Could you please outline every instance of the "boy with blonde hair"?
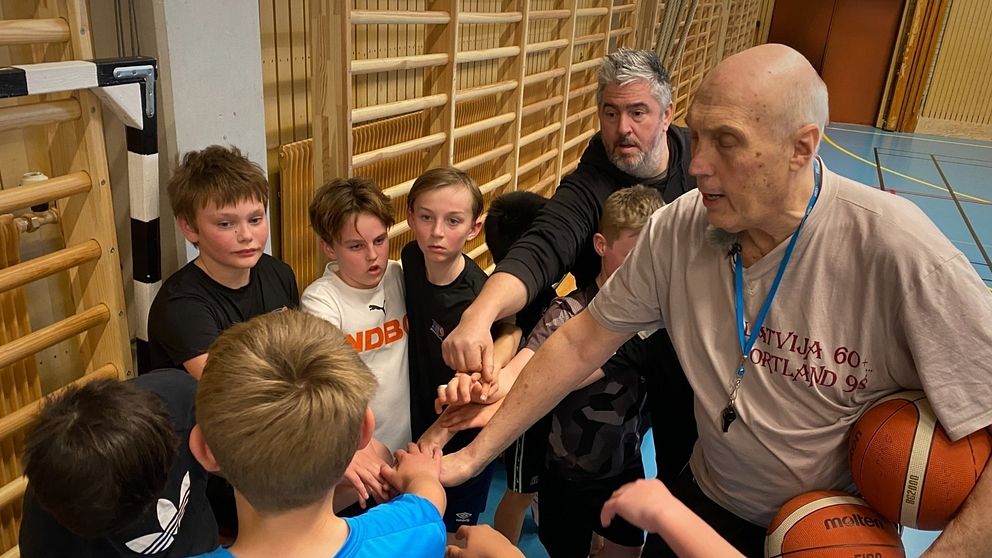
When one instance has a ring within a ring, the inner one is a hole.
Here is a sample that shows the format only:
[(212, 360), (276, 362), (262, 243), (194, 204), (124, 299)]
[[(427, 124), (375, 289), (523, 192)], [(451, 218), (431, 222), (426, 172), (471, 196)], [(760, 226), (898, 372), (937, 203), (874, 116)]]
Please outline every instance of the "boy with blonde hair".
[(359, 506), (364, 508), (370, 496), (380, 503), (387, 498), (379, 471), (382, 465), (391, 463), (391, 452), (405, 447), (411, 441), (407, 319), (402, 270), (399, 263), (388, 259), (389, 245), (388, 229), (394, 222), (393, 207), (390, 199), (368, 178), (334, 179), (316, 191), (309, 207), (310, 225), (317, 236), (322, 250), (329, 260), (323, 275), (306, 288), (301, 299), (301, 309), (326, 320), (343, 331), (348, 341), (377, 378), (379, 388), (369, 404), (377, 419), (374, 437), (368, 445), (357, 453), (344, 477), (357, 489)]
[(397, 466), (382, 471), (392, 487), (403, 494), (357, 518), (342, 519), (333, 514), (334, 489), (357, 449), (368, 443), (374, 430), (374, 415), (368, 406), (376, 387), (375, 377), (345, 340), (344, 333), (320, 318), (291, 311), (260, 316), (226, 330), (212, 347), (197, 397), (197, 425), (191, 433), (190, 448), (207, 470), (222, 471), (235, 488), (242, 529), (235, 544), (201, 556), (212, 558), (270, 556), (305, 558), (397, 556), (441, 556), (444, 551), (445, 536), (440, 516), (445, 507), (444, 492), (439, 482), (440, 450), (423, 452), (414, 445), (397, 452)]
[[(464, 172), (453, 168), (437, 168), (426, 171), (414, 183), (407, 197), (407, 221), (416, 238), (403, 248), (401, 258), (403, 266), (410, 331), (410, 376), (412, 432), (414, 438), (444, 445), (446, 451), (455, 451), (467, 445), (474, 436), (474, 432), (460, 432), (451, 439), (449, 433), (431, 429), (438, 417), (435, 405), (439, 387), (468, 371), (454, 371), (446, 365), (441, 352), (441, 344), (446, 335), (459, 324), (462, 313), (474, 300), (487, 278), (485, 272), (463, 252), (466, 242), (476, 237), (482, 228), (483, 195), (474, 180)], [(449, 533), (455, 533), (460, 525), (475, 525), (485, 506), (493, 470), (491, 463), (483, 473), (459, 486), (448, 489), (448, 510), (444, 518)], [(507, 362), (516, 351), (519, 340), (519, 330), (511, 325), (499, 324), (494, 329), (499, 337), (495, 355), (497, 362)]]
[[(551, 429), (539, 493), (539, 537), (551, 557), (586, 557), (589, 553), (592, 534), (597, 533), (605, 539), (603, 557), (638, 556), (645, 534), (638, 528), (620, 517), (605, 527), (600, 522), (600, 509), (616, 489), (644, 476), (640, 453), (641, 412), (643, 404), (642, 370), (651, 365), (645, 333), (634, 337), (618, 349), (617, 353), (562, 400), (551, 412)], [(526, 346), (500, 373), (500, 389), (488, 399), (497, 403), (515, 381), (518, 374), (544, 341), (558, 328), (585, 308), (601, 287), (620, 266), (635, 244), (643, 226), (654, 211), (665, 205), (656, 190), (638, 185), (615, 192), (606, 199), (598, 233), (593, 236), (593, 246), (601, 261), (601, 269), (594, 282), (554, 301), (529, 337)], [(451, 405), (467, 403), (456, 395), (459, 387), (450, 385), (440, 399)], [(491, 418), (499, 402), (479, 413)]]

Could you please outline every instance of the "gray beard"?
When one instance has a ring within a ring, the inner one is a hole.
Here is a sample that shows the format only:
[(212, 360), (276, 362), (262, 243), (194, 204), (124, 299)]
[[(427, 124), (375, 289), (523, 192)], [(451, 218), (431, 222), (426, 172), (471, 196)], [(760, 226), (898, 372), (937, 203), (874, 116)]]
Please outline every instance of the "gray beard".
[(729, 251), (739, 242), (739, 235), (710, 225), (708, 225), (705, 232), (705, 237), (708, 244)]
[(667, 169), (657, 169), (661, 156), (661, 141), (667, 141), (667, 137), (663, 137), (659, 141), (655, 148), (654, 152), (641, 152), (639, 157), (632, 161), (616, 155), (611, 150), (609, 157), (612, 164), (620, 170), (632, 176), (644, 179), (653, 178)]

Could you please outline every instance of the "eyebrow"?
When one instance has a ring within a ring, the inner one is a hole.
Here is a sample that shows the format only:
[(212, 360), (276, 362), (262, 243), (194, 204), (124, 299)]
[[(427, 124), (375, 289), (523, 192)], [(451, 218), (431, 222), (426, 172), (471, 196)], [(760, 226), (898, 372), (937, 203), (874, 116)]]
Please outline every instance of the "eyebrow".
[(624, 109), (628, 110), (633, 109), (641, 108), (642, 109), (649, 109), (649, 106), (643, 102), (639, 102), (621, 106), (612, 103), (604, 102), (603, 108)]

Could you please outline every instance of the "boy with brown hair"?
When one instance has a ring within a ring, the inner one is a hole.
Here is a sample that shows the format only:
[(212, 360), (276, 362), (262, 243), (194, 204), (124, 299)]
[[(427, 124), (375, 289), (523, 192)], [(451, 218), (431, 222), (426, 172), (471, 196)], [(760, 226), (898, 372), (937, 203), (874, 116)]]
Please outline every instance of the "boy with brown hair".
[(299, 296), (294, 274), (288, 266), (263, 252), (269, 233), (266, 211), (269, 197), (269, 186), (262, 168), (246, 158), (237, 148), (214, 145), (201, 150), (186, 153), (166, 187), (178, 226), (187, 240), (199, 250), (199, 256), (177, 271), (164, 282), (149, 311), (148, 326), (150, 370), (163, 367), (183, 368), (196, 378), (201, 377), (209, 346), (220, 333), (232, 325), (263, 313), (298, 306)]
[(445, 507), (444, 492), (439, 482), (440, 450), (422, 451), (413, 444), (397, 452), (397, 465), (382, 472), (399, 497), (356, 518), (338, 518), (333, 511), (334, 490), (356, 450), (368, 443), (373, 433), (375, 418), (368, 406), (376, 387), (375, 377), (350, 346), (341, 331), (320, 318), (294, 311), (262, 315), (228, 329), (213, 344), (197, 397), (197, 425), (191, 434), (191, 449), (206, 470), (222, 471), (235, 488), (242, 529), (235, 544), (201, 556), (246, 558), (277, 556), (305, 558), (396, 556), (442, 556), (446, 539), (440, 517)]
[[(455, 168), (437, 168), (426, 171), (414, 183), (407, 197), (407, 221), (416, 238), (403, 248), (401, 258), (403, 266), (410, 336), (410, 405), (413, 438), (444, 444), (445, 451), (455, 451), (470, 443), (475, 432), (460, 432), (450, 439), (450, 434), (432, 427), (438, 419), (435, 403), (439, 388), (467, 371), (455, 371), (446, 365), (441, 352), (441, 344), (446, 335), (459, 323), (462, 313), (474, 300), (488, 276), (463, 252), (466, 242), (476, 237), (482, 228), (483, 194), (471, 176)], [(450, 534), (456, 532), (459, 526), (476, 524), (485, 505), (494, 468), (491, 463), (483, 473), (459, 486), (448, 488), (448, 507), (444, 522)], [(496, 324), (496, 362), (507, 362), (516, 351), (519, 340), (519, 330), (510, 324)]]
[(374, 437), (366, 447), (357, 453), (344, 477), (357, 489), (359, 506), (363, 508), (371, 495), (379, 502), (387, 500), (380, 472), (381, 466), (392, 462), (391, 452), (405, 447), (411, 441), (407, 319), (402, 269), (399, 263), (388, 259), (389, 249), (388, 229), (394, 222), (393, 207), (390, 199), (368, 178), (334, 179), (316, 191), (309, 207), (310, 225), (317, 236), (322, 250), (329, 260), (323, 275), (306, 288), (301, 299), (301, 309), (326, 320), (343, 331), (347, 339), (376, 377), (379, 387), (369, 405), (377, 418)]

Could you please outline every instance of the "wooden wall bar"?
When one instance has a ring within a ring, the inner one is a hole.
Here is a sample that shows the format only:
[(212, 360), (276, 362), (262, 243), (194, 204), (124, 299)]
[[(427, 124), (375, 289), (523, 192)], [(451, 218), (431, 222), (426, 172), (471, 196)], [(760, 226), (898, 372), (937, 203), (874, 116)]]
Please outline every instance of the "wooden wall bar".
[[(413, 180), (427, 168), (450, 164), (467, 170), (480, 185), (493, 185), (485, 200), (511, 190), (530, 190), (549, 197), (563, 175), (573, 170), (597, 126), (595, 98), (597, 70), (602, 56), (621, 47), (652, 46), (664, 12), (664, 2), (644, 7), (645, 0), (325, 0), (260, 0), (267, 129), (272, 177), (278, 180), (282, 211), (282, 256), (296, 271), (302, 289), (322, 271), (323, 259), (307, 226), (306, 206), (314, 188), (325, 180), (347, 173), (372, 177), (394, 200), (398, 223), (391, 232), (393, 258), (412, 236), (404, 223), (406, 195)], [(685, 58), (672, 68), (681, 111), (704, 73), (724, 55), (752, 45), (761, 0), (702, 0), (686, 37)], [(345, 21), (346, 53), (340, 42), (326, 41), (311, 34), (336, 5), (349, 12), (335, 21)], [(343, 130), (324, 127), (322, 119), (333, 114), (335, 123), (349, 122), (352, 146), (329, 165), (329, 146), (340, 146), (347, 141), (331, 139)], [(492, 263), (481, 236), (465, 248), (485, 269)], [(642, 26), (637, 18), (647, 12), (659, 20)], [(348, 68), (329, 73), (335, 62), (344, 59)], [(301, 176), (312, 163), (316, 177)], [(330, 91), (332, 87), (348, 88), (347, 95)], [(299, 87), (308, 82), (312, 90), (308, 94)], [(688, 9), (680, 13), (683, 25)]]
[(985, 139), (992, 139), (992, 67), (988, 62), (992, 57), (992, 44), (989, 40), (989, 30), (992, 25), (992, 3), (982, 0), (955, 0), (951, 4), (930, 81), (915, 132)]

